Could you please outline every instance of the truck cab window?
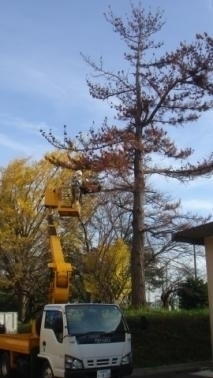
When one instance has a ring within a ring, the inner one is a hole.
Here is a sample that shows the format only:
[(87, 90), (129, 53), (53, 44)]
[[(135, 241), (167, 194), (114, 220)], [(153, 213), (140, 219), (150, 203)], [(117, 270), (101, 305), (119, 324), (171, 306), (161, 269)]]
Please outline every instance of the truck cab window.
[(45, 322), (44, 327), (48, 329), (52, 329), (55, 334), (56, 337), (59, 342), (62, 342), (63, 338), (63, 320), (61, 311), (53, 310), (51, 311), (46, 311)]

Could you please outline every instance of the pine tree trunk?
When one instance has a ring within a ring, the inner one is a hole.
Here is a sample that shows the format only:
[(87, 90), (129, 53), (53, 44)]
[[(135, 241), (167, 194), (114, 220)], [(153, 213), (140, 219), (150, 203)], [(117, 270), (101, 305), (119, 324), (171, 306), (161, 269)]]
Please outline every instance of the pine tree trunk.
[(141, 118), (141, 115), (143, 111), (142, 105), (140, 73), (141, 50), (138, 46), (135, 79), (136, 96), (135, 107), (135, 135), (134, 168), (134, 180), (133, 203), (133, 236), (131, 256), (131, 268), (132, 290), (132, 307), (138, 308), (146, 304), (145, 283), (144, 258), (144, 217), (145, 195), (145, 186), (144, 163), (144, 153), (143, 138), (142, 134), (143, 130)]
[(28, 312), (28, 296), (26, 294), (22, 293), (21, 293), (19, 297), (19, 302), (18, 317), (21, 322), (25, 322), (27, 318)]
[(146, 305), (145, 284), (144, 259), (144, 200), (145, 190), (143, 170), (142, 156), (143, 156), (141, 151), (136, 151), (135, 158), (135, 179), (133, 203), (133, 236), (131, 256), (131, 268), (132, 290), (132, 306), (136, 308)]

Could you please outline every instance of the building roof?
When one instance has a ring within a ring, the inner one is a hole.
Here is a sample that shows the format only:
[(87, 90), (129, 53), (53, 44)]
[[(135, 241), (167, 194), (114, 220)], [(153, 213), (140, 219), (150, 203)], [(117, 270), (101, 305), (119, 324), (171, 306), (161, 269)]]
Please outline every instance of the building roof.
[(213, 221), (209, 223), (204, 224), (184, 230), (173, 234), (172, 239), (173, 241), (182, 242), (193, 244), (203, 245), (205, 244), (205, 240), (203, 240), (207, 237), (213, 236)]

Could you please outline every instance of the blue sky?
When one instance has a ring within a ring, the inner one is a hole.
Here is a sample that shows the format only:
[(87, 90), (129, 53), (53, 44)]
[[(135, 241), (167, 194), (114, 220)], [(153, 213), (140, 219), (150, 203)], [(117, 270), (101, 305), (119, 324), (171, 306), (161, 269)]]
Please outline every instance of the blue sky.
[[(0, 156), (1, 160), (0, 166), (6, 167), (11, 160), (28, 156), (36, 160), (41, 158), (51, 147), (42, 137), (39, 132), (41, 128), (47, 130), (51, 129), (59, 136), (65, 123), (71, 135), (75, 135), (79, 130), (85, 131), (91, 126), (93, 121), (98, 125), (110, 111), (106, 105), (90, 98), (86, 84), (86, 76), (89, 72), (89, 68), (81, 58), (80, 51), (96, 60), (102, 55), (106, 66), (110, 68), (122, 66), (122, 43), (111, 27), (105, 20), (103, 14), (110, 4), (115, 14), (122, 15), (129, 12), (129, 0), (7, 0), (0, 2)], [(166, 51), (174, 50), (181, 40), (192, 41), (195, 33), (207, 31), (213, 37), (213, 0), (141, 0), (145, 8), (150, 7), (154, 11), (159, 7), (164, 10), (165, 24), (159, 37), (164, 41)], [(213, 205), (212, 190), (213, 178), (207, 179), (200, 179), (183, 186), (168, 182), (166, 188), (174, 198), (182, 198), (183, 208), (195, 211), (199, 214), (207, 214), (212, 213)], [(208, 155), (212, 150), (213, 130), (213, 111), (203, 117), (197, 124), (186, 128), (177, 133), (177, 137), (180, 142), (195, 147), (195, 158)], [(136, 0), (131, 1), (138, 4)]]

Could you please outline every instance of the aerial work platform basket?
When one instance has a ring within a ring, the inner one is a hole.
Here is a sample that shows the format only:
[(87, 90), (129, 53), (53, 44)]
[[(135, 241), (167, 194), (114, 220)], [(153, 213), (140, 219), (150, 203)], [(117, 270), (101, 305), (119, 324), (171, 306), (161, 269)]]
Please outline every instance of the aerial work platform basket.
[(60, 216), (72, 216), (76, 217), (80, 215), (80, 205), (79, 201), (73, 201), (71, 188), (68, 186), (63, 186), (58, 189), (59, 190), (53, 189), (47, 189), (45, 195), (45, 207), (54, 209), (58, 209), (57, 210)]

